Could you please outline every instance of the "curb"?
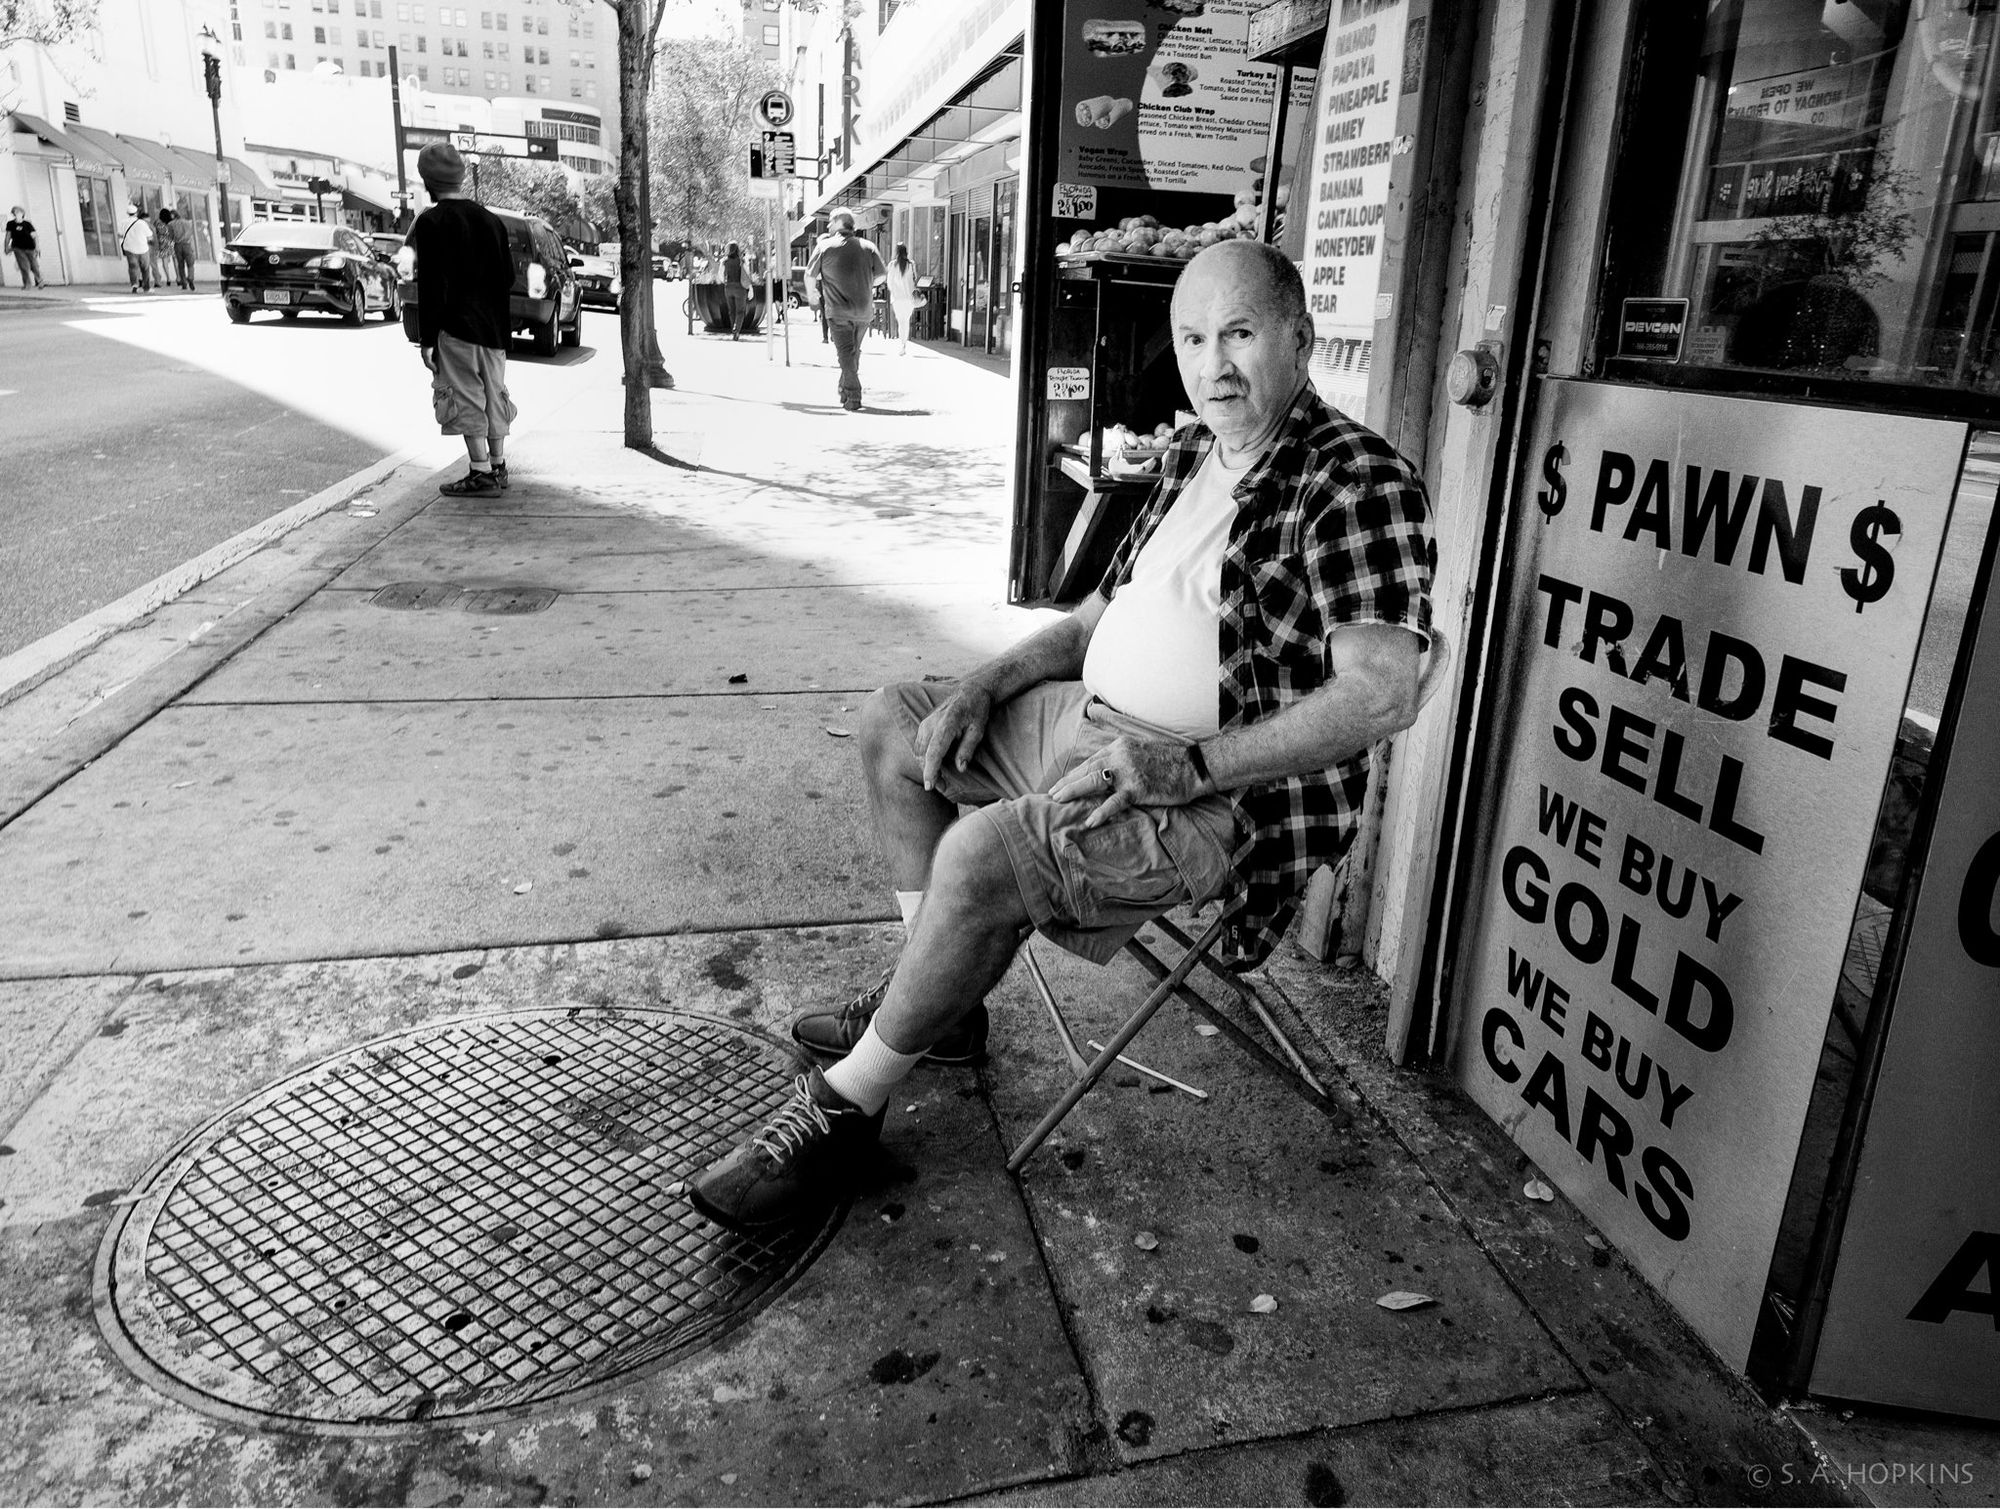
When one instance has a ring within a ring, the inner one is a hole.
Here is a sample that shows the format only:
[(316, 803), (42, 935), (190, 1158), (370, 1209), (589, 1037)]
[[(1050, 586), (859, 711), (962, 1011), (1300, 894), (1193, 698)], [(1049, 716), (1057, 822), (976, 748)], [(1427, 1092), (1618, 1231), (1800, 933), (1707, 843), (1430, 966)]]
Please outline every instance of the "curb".
[(107, 639), (300, 526), (355, 498), (431, 448), (426, 445), (405, 448), (339, 481), (295, 505), (255, 525), (108, 604), (0, 659), (0, 708), (71, 665)]

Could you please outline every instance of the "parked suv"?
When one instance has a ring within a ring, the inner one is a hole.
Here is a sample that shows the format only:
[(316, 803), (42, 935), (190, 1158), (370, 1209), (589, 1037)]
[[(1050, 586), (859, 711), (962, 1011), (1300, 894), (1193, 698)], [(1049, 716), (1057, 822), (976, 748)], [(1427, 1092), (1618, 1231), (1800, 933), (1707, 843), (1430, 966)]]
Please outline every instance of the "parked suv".
[[(506, 226), (515, 267), (515, 280), (509, 299), (512, 332), (529, 334), (534, 353), (553, 356), (559, 344), (573, 348), (580, 343), (581, 311), (578, 285), (566, 252), (550, 223), (542, 218), (503, 209), (492, 211)], [(421, 339), (417, 316), (416, 253), (406, 244), (396, 257), (405, 334), (413, 343)]]

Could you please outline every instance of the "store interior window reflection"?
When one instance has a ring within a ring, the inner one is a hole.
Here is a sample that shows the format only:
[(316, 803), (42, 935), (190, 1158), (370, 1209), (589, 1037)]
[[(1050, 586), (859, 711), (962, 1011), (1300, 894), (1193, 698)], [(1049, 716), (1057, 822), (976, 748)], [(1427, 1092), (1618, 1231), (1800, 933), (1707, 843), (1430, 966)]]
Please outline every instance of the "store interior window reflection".
[(1995, 7), (1956, 0), (1725, 0), (1708, 9), (1664, 292), (1691, 299), (1687, 364), (2000, 391), (2000, 58)]

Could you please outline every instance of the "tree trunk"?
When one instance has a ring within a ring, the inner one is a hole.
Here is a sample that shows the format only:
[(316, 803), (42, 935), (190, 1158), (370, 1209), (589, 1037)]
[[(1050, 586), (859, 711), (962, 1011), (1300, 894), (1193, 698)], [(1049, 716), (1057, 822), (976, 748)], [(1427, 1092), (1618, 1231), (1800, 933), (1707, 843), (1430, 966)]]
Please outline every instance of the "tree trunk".
[(644, 175), (646, 171), (648, 50), (653, 32), (649, 24), (650, 0), (625, 0), (617, 6), (620, 119), (619, 179), (614, 191), (619, 230), (622, 277), (627, 296), (621, 300), (619, 313), (624, 382), (624, 443), (629, 449), (650, 449), (653, 443), (651, 386), (647, 375), (647, 345), (651, 332), (650, 267), (644, 206)]
[[(648, 132), (639, 182), (640, 217), (644, 230), (643, 330), (646, 380), (649, 387), (671, 389), (674, 385), (673, 378), (666, 368), (657, 336), (653, 282), (651, 277), (652, 235), (653, 219), (650, 200), (650, 141)], [(629, 281), (626, 285), (628, 291), (632, 286)]]

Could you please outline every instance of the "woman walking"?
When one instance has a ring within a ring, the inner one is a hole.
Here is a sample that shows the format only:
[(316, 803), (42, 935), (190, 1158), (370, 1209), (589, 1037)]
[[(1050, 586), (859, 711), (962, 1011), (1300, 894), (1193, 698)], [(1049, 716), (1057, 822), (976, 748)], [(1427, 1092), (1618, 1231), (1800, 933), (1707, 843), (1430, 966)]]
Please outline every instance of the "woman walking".
[(899, 354), (906, 354), (911, 320), (920, 301), (914, 265), (909, 257), (906, 243), (896, 243), (894, 257), (886, 271), (888, 293), (900, 341)]
[(730, 323), (732, 340), (740, 340), (740, 332), (749, 308), (749, 293), (742, 253), (738, 241), (729, 241), (723, 260), (724, 295)]

